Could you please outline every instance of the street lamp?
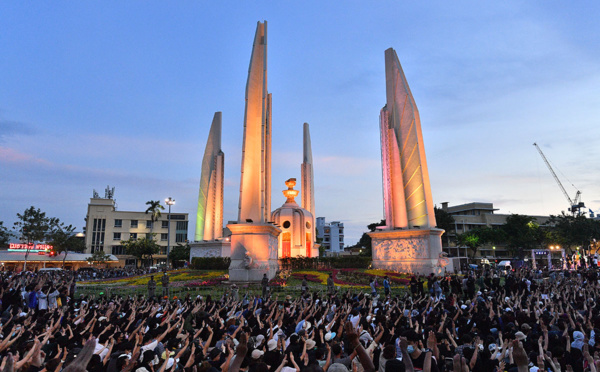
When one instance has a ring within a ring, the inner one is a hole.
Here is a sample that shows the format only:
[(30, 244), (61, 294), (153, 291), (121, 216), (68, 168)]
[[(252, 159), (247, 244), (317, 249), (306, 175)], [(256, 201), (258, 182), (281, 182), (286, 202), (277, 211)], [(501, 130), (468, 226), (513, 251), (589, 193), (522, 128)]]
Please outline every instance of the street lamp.
[(170, 230), (171, 210), (171, 206), (175, 204), (175, 200), (170, 197), (168, 197), (165, 201), (165, 202), (168, 206), (168, 237), (167, 241), (166, 260), (166, 268), (168, 271), (169, 265), (169, 260), (170, 240)]

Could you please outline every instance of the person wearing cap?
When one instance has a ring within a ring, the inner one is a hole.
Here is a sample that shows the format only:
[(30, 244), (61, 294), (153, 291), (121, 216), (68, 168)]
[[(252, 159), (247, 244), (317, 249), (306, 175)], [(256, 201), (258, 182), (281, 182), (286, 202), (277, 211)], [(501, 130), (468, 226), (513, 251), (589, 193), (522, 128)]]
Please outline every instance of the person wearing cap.
[(280, 340), (270, 339), (267, 343), (266, 348), (267, 350), (264, 354), (263, 361), (268, 365), (272, 367), (280, 364), (283, 357), (281, 352), (281, 348), (277, 346), (282, 343), (283, 340), (279, 341)]
[(267, 273), (263, 274), (263, 277), (261, 281), (262, 291), (262, 297), (263, 299), (267, 299), (268, 293), (268, 288), (269, 280), (267, 277)]
[(370, 284), (371, 290), (371, 294), (373, 298), (376, 298), (377, 294), (377, 292), (376, 287), (378, 283), (377, 282), (377, 277), (375, 277), (371, 280)]
[(334, 294), (335, 292), (335, 286), (332, 273), (330, 273), (328, 278), (327, 279), (327, 292), (330, 296)]
[(307, 275), (304, 275), (303, 278), (301, 286), (302, 294), (303, 295), (305, 295), (308, 290)]
[(385, 296), (388, 297), (390, 296), (391, 290), (390, 282), (388, 276), (384, 276), (383, 287), (384, 285)]
[(237, 302), (238, 300), (239, 302), (239, 290), (238, 286), (234, 283), (231, 285), (232, 299)]
[(150, 276), (150, 280), (148, 282), (148, 299), (150, 299), (154, 298), (155, 294), (156, 286), (156, 282), (154, 279), (154, 275)]
[(169, 277), (166, 270), (165, 268), (163, 276), (161, 277), (162, 289), (162, 295), (165, 296), (169, 296)]

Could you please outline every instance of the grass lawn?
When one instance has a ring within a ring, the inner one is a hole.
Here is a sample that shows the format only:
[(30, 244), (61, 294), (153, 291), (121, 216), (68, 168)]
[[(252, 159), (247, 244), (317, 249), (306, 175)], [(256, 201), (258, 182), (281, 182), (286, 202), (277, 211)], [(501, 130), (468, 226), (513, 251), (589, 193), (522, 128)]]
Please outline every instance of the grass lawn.
[[(393, 294), (406, 291), (410, 276), (381, 270), (361, 269), (334, 269), (330, 270), (298, 270), (281, 272), (270, 283), (271, 294), (282, 299), (288, 295), (295, 297), (301, 294), (301, 283), (306, 274), (310, 291), (326, 291), (326, 285), (329, 274), (333, 274), (334, 281), (338, 291), (344, 291), (348, 290), (370, 292), (369, 284), (373, 277), (378, 277), (379, 292), (383, 293), (383, 277), (387, 274), (391, 281)], [(183, 298), (189, 294), (193, 296), (197, 295), (219, 297), (230, 290), (227, 271), (211, 271), (183, 269), (169, 271), (169, 297)], [(156, 295), (162, 295), (163, 291), (161, 280), (162, 273), (154, 273), (145, 275), (130, 277), (77, 282), (76, 295), (120, 295), (124, 296), (147, 295), (147, 284), (153, 274), (156, 282)], [(251, 296), (263, 293), (260, 284), (240, 285), (240, 296), (247, 294)]]

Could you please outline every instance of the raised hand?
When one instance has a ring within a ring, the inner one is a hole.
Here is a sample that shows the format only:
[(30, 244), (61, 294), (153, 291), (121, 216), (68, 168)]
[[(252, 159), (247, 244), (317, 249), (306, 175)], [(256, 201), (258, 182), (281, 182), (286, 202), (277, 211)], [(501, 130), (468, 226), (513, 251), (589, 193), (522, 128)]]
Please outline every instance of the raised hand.
[(77, 357), (68, 367), (64, 369), (64, 372), (84, 372), (87, 370), (87, 366), (89, 362), (94, 354), (96, 343), (96, 339), (92, 338), (87, 341), (81, 351)]

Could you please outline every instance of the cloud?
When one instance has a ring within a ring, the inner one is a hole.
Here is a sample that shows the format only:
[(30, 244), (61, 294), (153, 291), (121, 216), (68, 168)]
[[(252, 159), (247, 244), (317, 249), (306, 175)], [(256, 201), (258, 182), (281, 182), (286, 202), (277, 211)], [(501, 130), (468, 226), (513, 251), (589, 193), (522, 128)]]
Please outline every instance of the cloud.
[(0, 119), (0, 143), (3, 143), (7, 141), (9, 137), (20, 135), (31, 135), (35, 133), (34, 129), (29, 124), (17, 121), (5, 120)]
[[(36, 165), (49, 166), (53, 166), (52, 163), (44, 159), (38, 158), (30, 154), (21, 152), (11, 148), (0, 146), (0, 163), (24, 166)], [(0, 139), (2, 138), (0, 134)]]

